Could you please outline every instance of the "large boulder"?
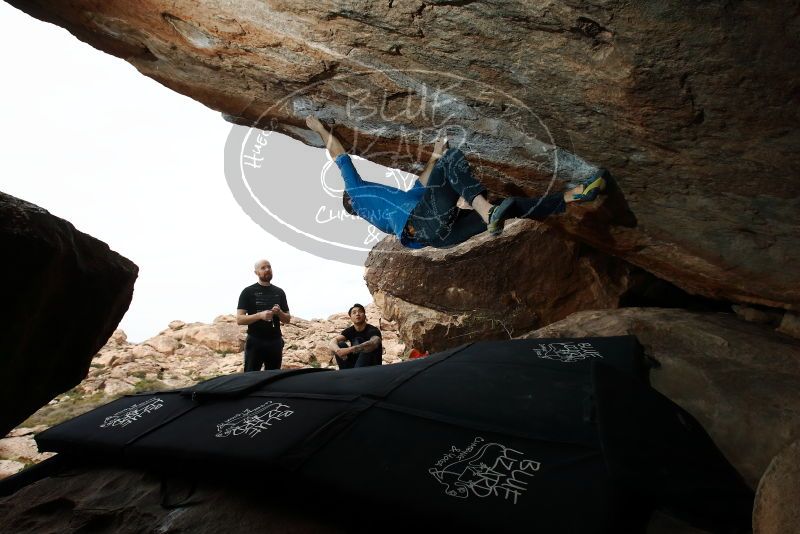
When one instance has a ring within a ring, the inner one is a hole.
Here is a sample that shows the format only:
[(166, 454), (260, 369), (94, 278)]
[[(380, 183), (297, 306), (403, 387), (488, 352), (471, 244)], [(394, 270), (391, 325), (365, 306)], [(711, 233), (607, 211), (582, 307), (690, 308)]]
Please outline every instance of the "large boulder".
[(52, 215), (44, 209), (0, 192), (0, 240), (4, 255), (0, 268), (3, 298), (0, 313), (0, 322), (3, 326), (0, 336), (0, 375), (5, 378), (0, 394), (0, 437), (57, 395), (75, 386), (86, 376), (93, 357), (111, 336), (130, 304), (138, 269), (135, 264), (111, 250), (106, 244), (77, 230), (68, 222)]
[(184, 343), (189, 344), (203, 346), (219, 353), (236, 353), (244, 350), (245, 338), (245, 328), (229, 322), (216, 322), (210, 325), (195, 325), (189, 326), (181, 330), (182, 336), (181, 338)]
[(398, 322), (401, 336), (407, 345), (426, 350), (439, 351), (476, 339), (505, 339), (558, 320), (582, 309), (617, 308), (632, 294), (640, 291), (653, 278), (622, 260), (611, 258), (590, 248), (568, 239), (555, 230), (533, 221), (519, 220), (508, 225), (502, 236), (497, 238), (482, 234), (453, 248), (408, 250), (394, 238), (387, 238), (373, 249), (367, 260), (365, 279), (376, 302), (387, 317)]
[(743, 321), (733, 314), (688, 312), (683, 310), (627, 308), (618, 310), (584, 311), (523, 336), (536, 338), (635, 335), (644, 347), (645, 353), (660, 365), (650, 373), (652, 386), (694, 415), (703, 425), (717, 445), (754, 489), (775, 455), (800, 437), (800, 341), (775, 332), (771, 329)]
[(800, 29), (794, 0), (780, 0), (765, 8), (757, 2), (720, 3), (650, 0), (635, 2), (565, 2), (343, 1), (315, 3), (281, 1), (157, 0), (146, 2), (10, 0), (12, 4), (38, 18), (63, 26), (81, 40), (130, 62), (143, 74), (244, 124), (256, 123), (319, 146), (319, 137), (305, 129), (303, 117), (311, 112), (333, 120), (348, 149), (380, 163), (411, 171), (440, 130), (447, 127), (453, 143), (465, 148), (476, 171), (496, 194), (543, 192), (555, 178), (576, 178), (598, 163), (613, 170), (622, 202), (614, 210), (627, 216), (576, 221), (566, 216), (549, 222), (599, 250), (620, 257), (692, 293), (718, 299), (792, 309), (800, 308), (798, 269), (774, 267), (800, 265), (800, 199), (797, 59), (800, 55)]
[(178, 347), (179, 349), (179, 342), (173, 337), (166, 335), (159, 335), (145, 341), (144, 343), (158, 352), (167, 355), (173, 354)]

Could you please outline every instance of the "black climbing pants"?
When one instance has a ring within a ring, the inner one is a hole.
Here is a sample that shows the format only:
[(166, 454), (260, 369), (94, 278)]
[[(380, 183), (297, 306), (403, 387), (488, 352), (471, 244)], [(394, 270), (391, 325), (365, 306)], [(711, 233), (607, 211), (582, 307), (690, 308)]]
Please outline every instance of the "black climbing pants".
[[(477, 195), (485, 193), (486, 189), (474, 177), (463, 153), (457, 149), (450, 149), (437, 162), (431, 172), (424, 196), (411, 213), (409, 220), (415, 231), (413, 241), (437, 248), (447, 248), (458, 244), (486, 230), (486, 224), (475, 210), (463, 210), (457, 207), (458, 197), (463, 197), (470, 204)], [(548, 216), (564, 212), (566, 207), (562, 192), (541, 197), (512, 197), (514, 201), (505, 218), (525, 218), (542, 220)]]
[(260, 371), (263, 365), (265, 370), (275, 370), (280, 369), (281, 365), (284, 342), (282, 338), (278, 337), (270, 339), (264, 339), (252, 335), (248, 335), (246, 341), (244, 355), (244, 372), (256, 371)]

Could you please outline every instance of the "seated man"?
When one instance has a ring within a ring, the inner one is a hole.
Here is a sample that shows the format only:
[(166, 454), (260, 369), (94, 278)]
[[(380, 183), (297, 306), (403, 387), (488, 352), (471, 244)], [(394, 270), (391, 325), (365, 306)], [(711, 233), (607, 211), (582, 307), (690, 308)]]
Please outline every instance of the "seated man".
[[(383, 232), (396, 235), (404, 246), (411, 248), (433, 247), (444, 248), (456, 245), (487, 229), (491, 235), (501, 234), (506, 218), (527, 218), (539, 220), (565, 211), (567, 202), (594, 200), (605, 188), (608, 172), (601, 169), (569, 191), (549, 195), (539, 198), (511, 197), (496, 206), (487, 201), (485, 188), (473, 176), (463, 153), (456, 149), (446, 150), (447, 138), (436, 140), (431, 158), (412, 188), (407, 191), (362, 179), (359, 175), (341, 143), (316, 117), (310, 116), (306, 119), (307, 126), (321, 136), (330, 155), (340, 169), (344, 182), (343, 204), (348, 213), (361, 217)], [(474, 209), (460, 209), (457, 205), (460, 196)]]
[(380, 330), (366, 322), (365, 308), (359, 304), (355, 304), (347, 311), (353, 324), (344, 330), (330, 342), (329, 347), (334, 353), (339, 369), (348, 369), (382, 364), (382, 338)]

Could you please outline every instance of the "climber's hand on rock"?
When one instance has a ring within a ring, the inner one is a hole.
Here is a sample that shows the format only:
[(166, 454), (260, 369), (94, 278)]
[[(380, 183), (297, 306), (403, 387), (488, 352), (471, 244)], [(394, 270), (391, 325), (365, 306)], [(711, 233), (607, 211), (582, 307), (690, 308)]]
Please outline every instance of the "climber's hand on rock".
[(325, 131), (325, 127), (323, 123), (316, 117), (312, 115), (306, 116), (306, 123), (308, 127), (312, 130), (317, 132), (321, 131)]
[(444, 154), (444, 152), (447, 148), (448, 140), (446, 136), (444, 136), (436, 140), (434, 144), (432, 157), (437, 159), (441, 158)]

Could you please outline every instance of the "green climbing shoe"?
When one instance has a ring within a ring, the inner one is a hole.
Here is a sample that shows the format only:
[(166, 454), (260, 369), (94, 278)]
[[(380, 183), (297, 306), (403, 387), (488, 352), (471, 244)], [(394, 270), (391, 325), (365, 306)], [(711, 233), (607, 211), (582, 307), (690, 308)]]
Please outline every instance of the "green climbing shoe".
[(496, 236), (503, 232), (504, 222), (507, 217), (506, 214), (508, 210), (513, 204), (514, 200), (510, 197), (505, 199), (499, 204), (492, 207), (489, 212), (488, 217), (489, 221), (487, 224), (487, 230), (490, 235)]
[(574, 194), (574, 200), (578, 202), (587, 202), (595, 200), (599, 194), (605, 190), (610, 177), (609, 172), (605, 169), (600, 169), (588, 178), (580, 182), (584, 187), (583, 193)]

